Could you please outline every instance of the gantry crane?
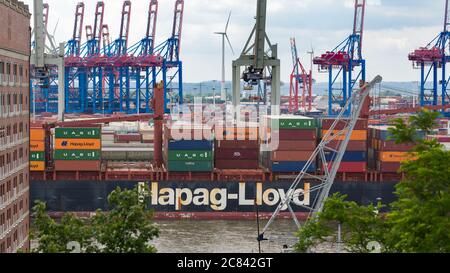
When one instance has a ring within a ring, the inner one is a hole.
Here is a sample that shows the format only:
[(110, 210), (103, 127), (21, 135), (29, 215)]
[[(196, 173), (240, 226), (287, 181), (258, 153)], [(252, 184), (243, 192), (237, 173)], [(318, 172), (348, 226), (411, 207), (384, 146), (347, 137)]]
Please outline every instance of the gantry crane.
[[(450, 77), (447, 76), (447, 64), (450, 60), (450, 7), (449, 0), (445, 0), (444, 30), (425, 47), (416, 50), (408, 56), (409, 60), (413, 62), (414, 67), (420, 69), (421, 73), (420, 88), (420, 103), (422, 107), (427, 106), (436, 106), (438, 105), (445, 106), (450, 104), (450, 92), (449, 87)], [(449, 115), (444, 109), (440, 109), (443, 113)], [(439, 80), (439, 69), (441, 69), (441, 77)], [(439, 97), (441, 97), (441, 101), (439, 103)]]
[[(343, 107), (351, 96), (354, 88), (359, 88), (359, 81), (365, 82), (366, 78), (366, 62), (363, 56), (362, 51), (366, 0), (355, 0), (353, 32), (350, 36), (330, 52), (327, 52), (319, 57), (314, 58), (314, 64), (319, 65), (319, 72), (328, 72), (328, 102), (329, 115), (332, 116), (339, 112), (340, 107)], [(337, 112), (332, 108), (337, 105)], [(360, 71), (355, 71), (358, 67)]]
[[(300, 173), (296, 178), (287, 192), (286, 197), (282, 199), (277, 208), (264, 228), (258, 237), (258, 241), (265, 240), (264, 235), (282, 211), (289, 210), (298, 228), (302, 228), (291, 205), (294, 199), (307, 195), (314, 195), (309, 200), (313, 200), (309, 206), (305, 204), (303, 207), (308, 210), (310, 218), (316, 216), (318, 212), (322, 211), (324, 203), (330, 192), (340, 165), (357, 122), (361, 114), (367, 98), (372, 88), (377, 84), (381, 83), (382, 79), (381, 76), (377, 76), (372, 82), (364, 84), (360, 90), (353, 92), (351, 97), (348, 99), (328, 131), (323, 137), (322, 141), (318, 146)], [(315, 162), (317, 157), (321, 160), (323, 175), (317, 175), (309, 174), (308, 171)], [(305, 180), (318, 182), (308, 190), (302, 191), (301, 196), (294, 196), (300, 187), (300, 183), (304, 182)], [(327, 156), (326, 153), (332, 153), (331, 157)]]
[[(271, 113), (278, 116), (280, 109), (280, 61), (277, 56), (277, 45), (272, 45), (266, 32), (266, 22), (267, 0), (257, 0), (256, 23), (249, 37), (239, 58), (233, 62), (233, 107), (237, 111), (236, 116), (239, 120), (239, 108), (241, 100), (241, 67), (245, 67), (242, 78), (247, 85), (252, 86), (259, 86), (262, 81), (271, 82)], [(269, 51), (264, 50), (267, 42)]]
[[(64, 65), (64, 53), (65, 43), (60, 43), (58, 48), (54, 45), (52, 37), (49, 34), (46, 27), (48, 20), (48, 5), (43, 3), (43, 0), (34, 0), (34, 24), (33, 33), (34, 41), (33, 43), (34, 47), (31, 56), (30, 61), (32, 69), (31, 77), (32, 81), (37, 81), (36, 89), (44, 89), (46, 104), (48, 108), (48, 95), (46, 94), (52, 82), (56, 82), (54, 78), (64, 79), (65, 72)], [(57, 89), (58, 111), (58, 120), (63, 120), (65, 95), (63, 85), (58, 85)], [(34, 106), (36, 98), (34, 96), (35, 93), (32, 89), (31, 96)], [(50, 47), (46, 45), (46, 42), (51, 42)], [(33, 111), (37, 111), (35, 105)]]
[(299, 59), (297, 50), (295, 37), (290, 39), (291, 44), (291, 48), (293, 64), (293, 70), (290, 76), (290, 88), (289, 111), (291, 113), (297, 113), (299, 110), (299, 89), (302, 90), (302, 111), (306, 112), (312, 110), (312, 87), (313, 83), (312, 74), (312, 69), (308, 73)]

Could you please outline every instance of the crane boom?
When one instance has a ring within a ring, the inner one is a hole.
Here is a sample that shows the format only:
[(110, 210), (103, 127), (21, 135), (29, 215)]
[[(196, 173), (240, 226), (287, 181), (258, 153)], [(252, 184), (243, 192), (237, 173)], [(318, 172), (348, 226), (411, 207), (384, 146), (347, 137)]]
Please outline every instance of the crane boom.
[(123, 55), (126, 53), (128, 46), (128, 41), (130, 24), (131, 10), (131, 1), (124, 1), (122, 11), (121, 24), (119, 40), (117, 51), (118, 56), (119, 55)]
[[(357, 59), (362, 59), (362, 47), (364, 28), (364, 22), (365, 12), (366, 0), (355, 0), (354, 21), (353, 34), (356, 38), (355, 41), (356, 45)], [(354, 52), (355, 54), (355, 46), (353, 46), (352, 49), (351, 55), (352, 59), (355, 59)]]
[[(104, 2), (100, 1), (98, 1), (96, 7), (95, 14), (95, 18), (93, 27), (91, 27), (92, 31), (91, 35), (86, 35), (91, 37), (88, 42), (88, 55), (93, 56), (91, 55), (96, 55), (100, 53), (101, 45), (101, 41), (103, 28), (104, 10), (105, 6)], [(88, 31), (87, 27), (85, 31)]]
[(446, 0), (445, 8), (445, 12), (444, 27), (444, 32), (446, 32), (450, 30), (449, 28), (450, 26), (450, 6), (449, 4), (450, 0)]
[[(299, 195), (306, 195), (304, 194), (317, 193), (316, 197), (310, 206), (303, 206), (309, 210), (310, 216), (315, 217), (318, 212), (322, 211), (324, 203), (329, 194), (352, 134), (362, 110), (365, 101), (374, 86), (382, 81), (381, 76), (377, 76), (372, 82), (366, 84), (359, 90), (353, 93), (344, 106), (328, 131), (323, 137), (322, 141), (318, 146), (303, 169), (292, 184), (285, 197), (280, 203), (261, 233), (258, 237), (258, 241), (264, 240), (264, 234), (276, 219), (282, 210), (289, 209), (295, 222), (299, 229), (301, 226), (291, 206), (294, 196), (295, 192), (299, 189), (299, 184), (305, 179), (318, 181), (319, 183)], [(324, 176), (313, 175), (309, 174), (308, 170), (317, 159), (320, 158), (323, 165)], [(331, 153), (334, 155), (332, 160), (327, 160), (326, 153)], [(331, 146), (330, 143), (343, 138), (345, 140), (337, 142), (340, 144)], [(350, 115), (345, 118), (346, 110), (351, 109)], [(343, 130), (335, 130), (341, 126)]]
[(159, 5), (157, 0), (151, 0), (149, 4), (148, 18), (146, 35), (146, 39), (148, 39), (149, 43), (145, 45), (144, 54), (148, 53), (152, 54), (155, 46), (156, 32), (158, 10)]
[(168, 61), (174, 61), (179, 60), (181, 43), (182, 29), (183, 24), (184, 6), (184, 0), (176, 0), (175, 5), (173, 23), (171, 40), (173, 40), (173, 42), (169, 44)]

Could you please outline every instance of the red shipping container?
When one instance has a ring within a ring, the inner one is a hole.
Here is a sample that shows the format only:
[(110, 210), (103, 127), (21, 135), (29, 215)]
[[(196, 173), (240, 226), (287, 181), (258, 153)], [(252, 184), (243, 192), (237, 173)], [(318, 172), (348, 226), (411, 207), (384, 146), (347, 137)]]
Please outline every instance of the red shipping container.
[(292, 141), (281, 140), (279, 143), (277, 150), (280, 151), (310, 151), (315, 150), (317, 146), (317, 142), (315, 140), (309, 141)]
[(379, 151), (394, 151), (399, 152), (410, 151), (417, 145), (413, 144), (396, 144), (395, 141), (387, 141), (377, 140), (377, 142), (376, 149)]
[(57, 161), (59, 160), (55, 161), (55, 170), (58, 171), (100, 171), (101, 169), (101, 161), (68, 161), (62, 160), (64, 161)]
[(259, 150), (241, 149), (216, 149), (215, 152), (215, 157), (216, 159), (225, 160), (256, 160), (256, 162), (259, 158)]
[[(346, 151), (367, 151), (367, 142), (365, 141), (349, 141)], [(328, 145), (327, 146), (333, 149), (337, 149), (341, 141), (333, 141)]]
[(141, 142), (142, 140), (142, 135), (140, 134), (116, 134), (115, 137), (115, 141), (119, 143), (128, 142)]
[(271, 153), (271, 161), (288, 161), (293, 162), (308, 161), (313, 153), (313, 151), (275, 151)]
[[(338, 173), (363, 173), (367, 171), (367, 163), (365, 162), (341, 162), (340, 166), (338, 170)], [(330, 171), (331, 169), (331, 165), (329, 165)]]
[(292, 140), (296, 141), (301, 140), (316, 140), (317, 138), (317, 130), (285, 130), (281, 129), (283, 130), (275, 131), (271, 132), (271, 135), (278, 134), (278, 137), (280, 141), (285, 140)]
[(254, 170), (259, 168), (259, 162), (254, 160), (216, 160), (215, 163), (215, 167), (218, 169), (238, 169), (242, 170), (244, 169), (248, 170), (250, 169)]
[(231, 140), (229, 141), (226, 140), (222, 141), (216, 141), (215, 144), (216, 149), (258, 149), (259, 151), (259, 141), (257, 140)]
[(396, 162), (384, 162), (378, 161), (377, 164), (377, 171), (378, 171), (382, 173), (396, 173), (400, 170), (401, 164), (402, 163)]
[[(354, 130), (367, 130), (368, 128), (368, 119), (358, 119), (358, 120), (355, 126)], [(336, 119), (323, 119), (322, 122), (322, 128), (323, 130), (327, 130), (330, 129), (333, 124), (335, 120)], [(335, 130), (343, 130), (346, 125), (346, 122), (341, 122), (343, 121), (339, 122), (335, 128)]]

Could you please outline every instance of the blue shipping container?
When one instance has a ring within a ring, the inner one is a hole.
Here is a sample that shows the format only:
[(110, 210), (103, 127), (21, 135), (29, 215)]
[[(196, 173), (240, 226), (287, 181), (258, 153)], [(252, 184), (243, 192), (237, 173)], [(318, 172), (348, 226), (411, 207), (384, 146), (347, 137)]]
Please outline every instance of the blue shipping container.
[[(367, 160), (367, 152), (365, 151), (357, 152), (359, 151), (355, 151), (351, 152), (346, 152), (343, 157), (342, 162), (366, 162)], [(327, 162), (333, 161), (335, 157), (335, 153), (333, 152), (326, 152), (326, 158)]]
[(170, 140), (168, 143), (168, 149), (171, 150), (205, 150), (212, 151), (213, 146), (213, 142), (211, 141), (203, 140), (199, 141), (193, 140), (179, 140), (181, 141)]
[[(307, 162), (304, 161), (300, 162), (290, 162), (283, 161), (279, 162), (273, 162), (270, 164), (270, 168), (272, 172), (298, 172), (302, 171), (305, 166)], [(308, 170), (308, 172), (315, 172), (317, 169), (316, 163), (313, 163)]]
[[(388, 141), (391, 140), (391, 133), (387, 130), (380, 130), (380, 134), (379, 135), (380, 139), (384, 141)], [(415, 137), (418, 139), (424, 139), (426, 137), (426, 133), (423, 131), (416, 131)]]

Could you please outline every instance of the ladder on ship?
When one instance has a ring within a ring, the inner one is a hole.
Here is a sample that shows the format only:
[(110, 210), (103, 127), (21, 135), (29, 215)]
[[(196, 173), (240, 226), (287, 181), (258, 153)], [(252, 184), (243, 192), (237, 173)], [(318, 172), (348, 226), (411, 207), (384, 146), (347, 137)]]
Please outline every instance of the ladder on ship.
[[(264, 236), (279, 215), (284, 210), (289, 210), (296, 225), (300, 229), (301, 225), (291, 205), (294, 199), (307, 195), (316, 194), (309, 206), (303, 205), (302, 207), (308, 211), (308, 220), (313, 219), (317, 214), (323, 210), (324, 203), (328, 197), (340, 165), (347, 148), (351, 136), (362, 111), (363, 105), (369, 94), (376, 84), (381, 83), (383, 77), (377, 76), (374, 80), (366, 84), (359, 90), (352, 94), (328, 131), (323, 137), (322, 141), (311, 156), (309, 160), (300, 173), (293, 182), (287, 193), (285, 198), (280, 202), (277, 208), (263, 229), (258, 235), (258, 242), (267, 240)], [(313, 175), (308, 173), (310, 166), (316, 162), (316, 158), (320, 158), (323, 165), (324, 176)], [(300, 183), (306, 180), (311, 180), (318, 181), (318, 184), (313, 186), (307, 191), (296, 191), (299, 187)], [(331, 152), (333, 156), (331, 160), (327, 159), (326, 154)], [(348, 109), (351, 109), (349, 115), (346, 116)], [(330, 143), (339, 143), (331, 147)]]

